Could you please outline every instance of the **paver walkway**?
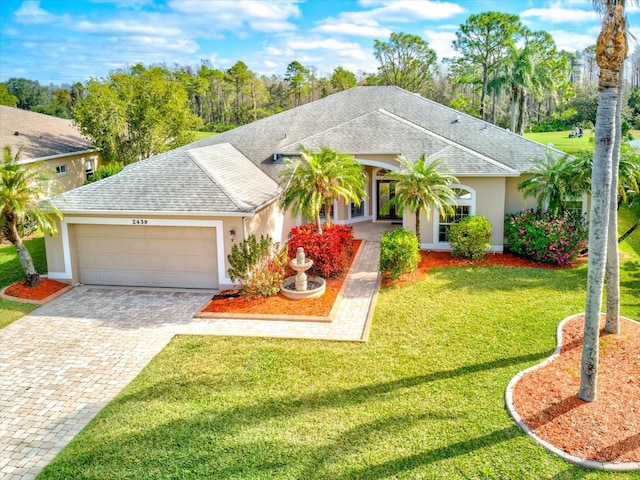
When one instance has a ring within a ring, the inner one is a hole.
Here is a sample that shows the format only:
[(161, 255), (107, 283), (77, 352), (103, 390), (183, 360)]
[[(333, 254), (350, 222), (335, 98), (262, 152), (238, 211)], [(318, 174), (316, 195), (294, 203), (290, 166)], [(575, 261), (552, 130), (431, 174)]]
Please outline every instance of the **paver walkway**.
[(307, 338), (338, 340), (365, 340), (378, 286), (379, 242), (364, 242), (345, 284), (346, 289), (333, 323), (196, 319), (191, 316), (206, 304), (211, 294), (204, 292), (130, 289), (81, 286), (41, 307), (0, 331), (0, 480), (33, 479), (91, 419), (131, 381), (176, 334), (205, 334)]

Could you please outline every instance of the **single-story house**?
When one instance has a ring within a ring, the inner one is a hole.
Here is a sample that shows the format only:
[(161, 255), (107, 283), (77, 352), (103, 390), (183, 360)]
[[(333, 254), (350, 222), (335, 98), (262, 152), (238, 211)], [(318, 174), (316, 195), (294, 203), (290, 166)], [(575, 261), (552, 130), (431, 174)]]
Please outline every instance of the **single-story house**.
[(524, 200), (517, 186), (549, 148), (540, 144), (397, 87), (356, 87), (130, 165), (117, 175), (61, 195), (55, 202), (64, 214), (57, 238), (46, 238), (49, 277), (73, 283), (221, 289), (229, 286), (227, 257), (233, 244), (252, 234), (270, 234), (275, 240), (284, 242), (291, 227), (305, 220), (281, 211), (278, 200), (282, 190), (278, 177), (286, 158), (298, 155), (302, 146), (315, 152), (325, 146), (353, 155), (365, 168), (367, 197), (359, 205), (335, 203), (335, 223), (387, 222), (413, 229), (415, 220), (410, 212), (381, 213), (380, 207), (393, 193), (393, 184), (384, 178), (385, 172), (398, 168), (398, 154), (414, 160), (424, 153), (430, 159), (442, 159), (442, 168), (458, 178), (455, 216), (441, 218), (435, 211), (430, 220), (421, 219), (421, 248), (446, 250), (448, 227), (453, 220), (469, 215), (485, 215), (493, 225), (493, 249), (501, 253), (504, 243), (504, 215), (534, 205), (534, 199)]
[(39, 162), (41, 168), (51, 171), (53, 177), (59, 185), (59, 190), (66, 191), (76, 188), (82, 185), (101, 163), (101, 158), (98, 150), (82, 135), (74, 122), (70, 120), (7, 106), (0, 106), (0, 148), (10, 146), (14, 155), (22, 148), (20, 163), (24, 165)]

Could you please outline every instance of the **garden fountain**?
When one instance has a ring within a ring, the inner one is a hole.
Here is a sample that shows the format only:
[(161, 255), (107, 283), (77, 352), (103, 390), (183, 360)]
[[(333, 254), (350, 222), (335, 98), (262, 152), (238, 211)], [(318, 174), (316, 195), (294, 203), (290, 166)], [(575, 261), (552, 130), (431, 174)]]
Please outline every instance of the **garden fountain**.
[(285, 297), (296, 300), (302, 299), (317, 298), (324, 294), (326, 287), (326, 283), (324, 279), (320, 277), (312, 277), (308, 279), (306, 272), (313, 264), (313, 260), (306, 259), (303, 247), (298, 247), (296, 253), (296, 257), (289, 262), (290, 267), (296, 272), (296, 276), (287, 277), (281, 284), (281, 292)]

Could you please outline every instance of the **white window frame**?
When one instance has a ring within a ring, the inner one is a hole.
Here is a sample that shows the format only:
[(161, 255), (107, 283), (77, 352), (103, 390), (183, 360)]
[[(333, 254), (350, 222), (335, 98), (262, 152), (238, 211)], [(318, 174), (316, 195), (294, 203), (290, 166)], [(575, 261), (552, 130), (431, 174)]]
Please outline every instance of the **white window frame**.
[(57, 165), (55, 168), (56, 175), (58, 175), (62, 176), (67, 174), (68, 172), (67, 165), (65, 164), (60, 164), (62, 165)]
[[(464, 190), (470, 193), (470, 199), (460, 199), (456, 198), (456, 200), (452, 202), (446, 202), (455, 207), (458, 206), (469, 206), (469, 216), (475, 216), (477, 195), (475, 189), (463, 184), (452, 184), (449, 188)], [(434, 206), (433, 216), (434, 220), (433, 241), (433, 247), (438, 248), (444, 248), (451, 249), (449, 242), (442, 242), (439, 240), (440, 224), (440, 214)]]

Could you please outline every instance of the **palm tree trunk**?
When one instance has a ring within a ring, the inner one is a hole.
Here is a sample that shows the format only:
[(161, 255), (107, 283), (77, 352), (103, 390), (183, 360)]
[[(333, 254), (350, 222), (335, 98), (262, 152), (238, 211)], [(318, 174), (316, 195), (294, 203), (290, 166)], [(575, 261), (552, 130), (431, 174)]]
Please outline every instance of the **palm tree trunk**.
[[(606, 320), (605, 331), (614, 334), (620, 334), (620, 323), (619, 319), (620, 309), (619, 255), (617, 238), (618, 222), (617, 210), (618, 188), (618, 175), (620, 155), (621, 135), (622, 86), (620, 81), (615, 116), (615, 133), (611, 169), (612, 173), (610, 197), (606, 263)], [(624, 78), (624, 63), (620, 69), (620, 78)]]
[(36, 270), (31, 256), (28, 250), (22, 240), (17, 229), (17, 225), (12, 223), (6, 231), (7, 233), (7, 238), (16, 248), (19, 260), (22, 266), (26, 276), (25, 283), (26, 286), (38, 286), (41, 282), (40, 277)]
[(607, 242), (611, 193), (611, 167), (614, 143), (616, 110), (618, 99), (621, 66), (627, 53), (626, 24), (623, 4), (608, 5), (596, 46), (596, 60), (600, 68), (598, 103), (596, 119), (595, 139), (596, 143), (592, 171), (591, 203), (589, 233), (589, 252), (585, 317), (579, 398), (588, 402), (596, 400), (597, 386), (600, 311), (602, 306), (602, 298), (607, 248)]
[(420, 247), (421, 242), (420, 231), (420, 209), (418, 209), (415, 213), (415, 224), (416, 236), (418, 241), (419, 249)]

